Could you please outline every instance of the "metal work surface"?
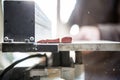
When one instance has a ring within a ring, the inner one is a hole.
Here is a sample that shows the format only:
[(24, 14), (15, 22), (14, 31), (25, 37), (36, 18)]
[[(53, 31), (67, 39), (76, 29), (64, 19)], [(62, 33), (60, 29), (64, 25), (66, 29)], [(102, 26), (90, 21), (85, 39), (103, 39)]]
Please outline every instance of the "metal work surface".
[(105, 43), (101, 42), (80, 42), (76, 43), (72, 43), (70, 44), (68, 43), (64, 44), (64, 43), (59, 45), (59, 51), (120, 51), (120, 43), (118, 42), (103, 42)]
[(40, 43), (42, 44), (38, 43), (2, 43), (2, 44), (0, 48), (3, 48), (1, 49), (0, 50), (2, 50), (2, 52), (51, 52), (66, 51), (120, 51), (120, 43), (118, 42), (103, 42), (105, 43), (101, 42), (79, 42), (77, 43)]

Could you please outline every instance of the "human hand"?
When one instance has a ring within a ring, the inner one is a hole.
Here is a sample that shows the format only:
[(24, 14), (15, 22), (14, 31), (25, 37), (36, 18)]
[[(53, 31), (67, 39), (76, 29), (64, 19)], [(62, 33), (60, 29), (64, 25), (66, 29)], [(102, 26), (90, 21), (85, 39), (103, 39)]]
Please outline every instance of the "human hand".
[[(83, 26), (82, 28), (81, 26), (79, 33), (71, 38), (73, 38), (73, 41), (79, 41), (83, 40), (88, 41), (95, 41), (100, 40), (100, 33), (98, 28), (94, 26)], [(88, 54), (94, 52), (92, 51), (82, 51), (83, 54)]]
[(100, 33), (98, 28), (94, 26), (84, 26), (82, 27), (81, 27), (78, 34), (73, 36), (74, 37), (72, 37), (74, 41), (86, 40), (85, 41), (87, 40), (88, 41), (95, 41), (100, 40)]

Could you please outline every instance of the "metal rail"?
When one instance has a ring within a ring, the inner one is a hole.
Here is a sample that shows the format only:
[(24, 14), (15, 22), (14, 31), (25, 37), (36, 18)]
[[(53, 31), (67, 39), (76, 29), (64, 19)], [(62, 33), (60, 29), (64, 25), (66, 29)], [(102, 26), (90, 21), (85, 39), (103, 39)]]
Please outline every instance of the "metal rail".
[(0, 50), (3, 52), (51, 52), (66, 51), (120, 51), (120, 43), (118, 42), (78, 42), (76, 43), (40, 43), (42, 44), (36, 43), (2, 43), (0, 46)]
[(120, 43), (74, 43), (70, 44), (60, 44), (59, 47), (59, 51), (120, 51)]

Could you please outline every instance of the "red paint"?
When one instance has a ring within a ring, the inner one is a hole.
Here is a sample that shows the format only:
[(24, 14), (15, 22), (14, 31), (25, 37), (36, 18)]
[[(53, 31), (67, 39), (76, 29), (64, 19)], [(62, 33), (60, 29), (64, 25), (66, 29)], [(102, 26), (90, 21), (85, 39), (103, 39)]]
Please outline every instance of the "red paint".
[(71, 43), (72, 41), (72, 37), (63, 37), (60, 42), (60, 38), (54, 39), (48, 39), (44, 40), (40, 40), (36, 43)]

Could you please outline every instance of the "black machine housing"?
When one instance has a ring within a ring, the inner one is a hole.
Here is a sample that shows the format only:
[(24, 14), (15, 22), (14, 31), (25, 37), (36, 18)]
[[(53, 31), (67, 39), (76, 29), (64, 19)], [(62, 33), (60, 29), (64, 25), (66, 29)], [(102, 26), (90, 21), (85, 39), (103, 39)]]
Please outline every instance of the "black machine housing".
[(34, 1), (4, 1), (4, 42), (12, 42), (10, 41), (17, 42), (27, 42), (25, 41), (34, 42), (35, 40), (35, 35), (34, 37), (35, 33), (35, 5)]

